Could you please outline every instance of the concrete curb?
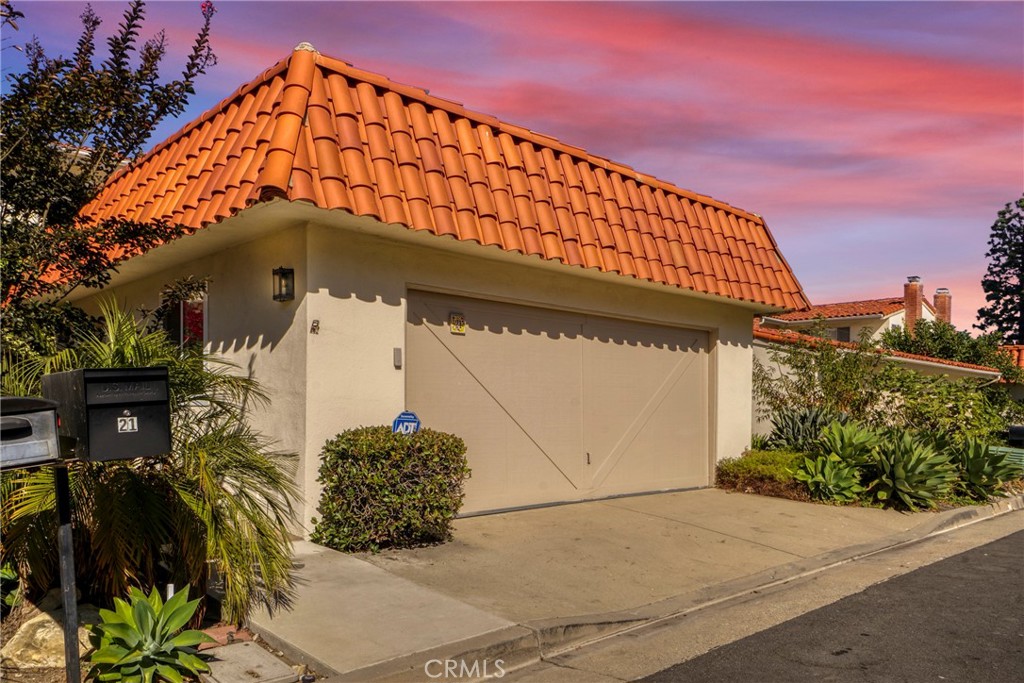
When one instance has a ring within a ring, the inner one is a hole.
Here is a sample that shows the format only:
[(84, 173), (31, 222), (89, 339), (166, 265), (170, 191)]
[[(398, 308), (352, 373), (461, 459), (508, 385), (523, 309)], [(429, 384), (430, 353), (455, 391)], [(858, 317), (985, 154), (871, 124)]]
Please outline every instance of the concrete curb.
[(500, 660), (503, 671), (511, 671), (588, 644), (675, 618), (801, 578), (887, 550), (915, 543), (981, 521), (1024, 509), (1024, 494), (1003, 499), (986, 505), (940, 512), (907, 531), (867, 543), (842, 548), (656, 602), (621, 611), (532, 621), (423, 651), (410, 654), (340, 674), (294, 646), (267, 636), (267, 642), (296, 661), (302, 662), (338, 681), (425, 681), (425, 665), (432, 660), (489, 663), (492, 668)]

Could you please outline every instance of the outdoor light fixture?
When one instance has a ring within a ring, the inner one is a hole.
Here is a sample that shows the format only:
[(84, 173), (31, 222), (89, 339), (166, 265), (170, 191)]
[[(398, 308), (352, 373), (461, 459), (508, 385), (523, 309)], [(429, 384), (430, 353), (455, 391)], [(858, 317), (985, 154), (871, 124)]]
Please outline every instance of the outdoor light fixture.
[(280, 267), (273, 270), (273, 299), (276, 301), (288, 301), (293, 300), (295, 296), (294, 275), (294, 269), (290, 268)]

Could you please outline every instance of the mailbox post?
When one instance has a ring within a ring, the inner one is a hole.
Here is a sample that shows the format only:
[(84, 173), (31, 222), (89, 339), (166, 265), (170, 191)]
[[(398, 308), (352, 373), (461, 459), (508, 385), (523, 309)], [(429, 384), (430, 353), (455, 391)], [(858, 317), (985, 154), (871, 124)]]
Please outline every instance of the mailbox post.
[(66, 464), (60, 461), (57, 414), (58, 404), (49, 400), (25, 397), (0, 397), (0, 470), (55, 465), (54, 469), (57, 509), (59, 521), (58, 543), (62, 599), (64, 614), (64, 643), (66, 672), (69, 683), (81, 680), (78, 647), (78, 622), (71, 522), (70, 494)]
[(77, 628), (78, 624), (71, 517), (71, 501), (68, 472), (64, 457), (96, 462), (161, 456), (171, 452), (168, 371), (166, 367), (146, 368), (87, 369), (44, 375), (41, 381), (45, 399), (3, 397), (0, 402), (0, 469), (54, 464), (57, 510), (59, 519), (58, 544), (64, 616), (64, 634), (66, 673), (69, 683), (80, 681)]

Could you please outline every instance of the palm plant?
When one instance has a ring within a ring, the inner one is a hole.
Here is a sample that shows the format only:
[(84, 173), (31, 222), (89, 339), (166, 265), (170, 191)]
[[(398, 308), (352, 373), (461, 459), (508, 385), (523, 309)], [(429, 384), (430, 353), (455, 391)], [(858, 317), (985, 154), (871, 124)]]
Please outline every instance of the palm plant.
[[(201, 596), (215, 577), (223, 583), (222, 617), (240, 623), (258, 603), (274, 609), (288, 604), (292, 591), (290, 525), (294, 520), (294, 456), (278, 452), (248, 426), (244, 413), (249, 402), (267, 400), (254, 379), (232, 375), (233, 365), (195, 350), (171, 344), (162, 331), (146, 331), (143, 322), (108, 301), (102, 303), (103, 335), (81, 332), (74, 346), (55, 357), (16, 362), (4, 358), (3, 392), (12, 395), (38, 395), (43, 372), (73, 368), (168, 366), (173, 450), (166, 458), (70, 464), (69, 471), (73, 501), (73, 521), (79, 584), (107, 601), (127, 593), (130, 586), (169, 582), (191, 586)], [(3, 533), (2, 559), (32, 570), (25, 575), (33, 589), (46, 589), (57, 579), (56, 520), (52, 469), (45, 468), (33, 471), (4, 473), (0, 517)]]

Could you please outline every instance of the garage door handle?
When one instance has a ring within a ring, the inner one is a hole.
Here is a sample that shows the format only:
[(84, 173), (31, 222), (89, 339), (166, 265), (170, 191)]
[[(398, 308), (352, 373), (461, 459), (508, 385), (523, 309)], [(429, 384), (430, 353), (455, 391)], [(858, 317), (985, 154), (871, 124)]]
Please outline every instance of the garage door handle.
[(591, 463), (591, 459), (590, 454), (588, 451), (586, 454), (587, 461), (587, 465), (590, 465)]

